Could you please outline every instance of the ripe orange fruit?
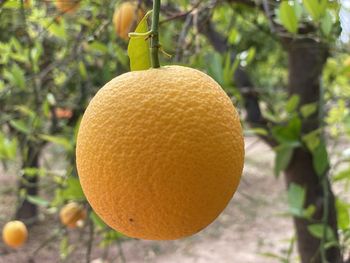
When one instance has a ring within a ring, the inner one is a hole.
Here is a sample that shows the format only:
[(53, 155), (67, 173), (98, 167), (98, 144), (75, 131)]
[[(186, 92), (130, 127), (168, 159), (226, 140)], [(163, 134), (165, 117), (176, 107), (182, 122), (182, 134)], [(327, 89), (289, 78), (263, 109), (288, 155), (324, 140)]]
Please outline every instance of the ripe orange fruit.
[(55, 2), (56, 8), (60, 11), (64, 13), (71, 13), (77, 10), (78, 9), (80, 0), (56, 0)]
[(113, 23), (115, 28), (116, 34), (121, 38), (125, 40), (129, 39), (128, 33), (134, 31), (138, 23), (140, 22), (144, 15), (144, 11), (139, 7), (137, 2), (124, 2), (118, 7), (116, 9), (114, 13), (113, 19)]
[(20, 221), (11, 221), (7, 223), (6, 223), (3, 229), (2, 235), (4, 243), (13, 248), (17, 248), (23, 245), (26, 241), (28, 236), (28, 232), (26, 227), (24, 223)]
[(73, 115), (73, 111), (70, 109), (65, 108), (61, 108), (57, 107), (59, 108), (55, 108), (55, 114), (58, 119), (70, 119)]
[(77, 227), (78, 222), (86, 219), (86, 211), (82, 206), (75, 202), (71, 202), (66, 205), (60, 210), (60, 215), (59, 213), (60, 219), (62, 224), (70, 228), (74, 228)]
[(105, 85), (91, 101), (82, 119), (78, 135), (76, 152), (78, 172), (83, 190), (93, 209), (109, 226), (131, 237), (156, 240), (170, 240), (192, 235), (209, 225), (224, 209), (232, 197), (239, 183), (243, 167), (244, 155), (244, 144), (239, 117), (230, 99), (218, 84), (209, 76), (197, 70), (180, 66), (168, 66), (163, 68), (131, 72), (117, 77)]

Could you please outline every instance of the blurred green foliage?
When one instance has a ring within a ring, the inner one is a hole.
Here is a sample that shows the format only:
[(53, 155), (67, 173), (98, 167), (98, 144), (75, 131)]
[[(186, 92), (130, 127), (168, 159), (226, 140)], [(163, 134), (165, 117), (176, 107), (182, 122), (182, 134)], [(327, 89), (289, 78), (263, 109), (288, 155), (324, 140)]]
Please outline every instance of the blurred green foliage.
[[(32, 1), (28, 6), (17, 0), (8, 0), (0, 8), (0, 160), (5, 164), (17, 163), (21, 168), (17, 175), (18, 180), (23, 180), (23, 175), (44, 177), (55, 185), (51, 199), (20, 193), (20, 198), (45, 208), (44, 213), (54, 214), (68, 201), (86, 202), (76, 174), (74, 152), (77, 132), (81, 117), (89, 101), (102, 86), (114, 77), (130, 70), (127, 54), (127, 43), (117, 37), (111, 22), (115, 6), (121, 1), (93, 0), (81, 0), (79, 9), (74, 13), (65, 14), (57, 10), (53, 1)], [(295, 96), (289, 98), (285, 88), (288, 80), (287, 57), (276, 35), (272, 34), (268, 19), (260, 10), (242, 5), (224, 3), (213, 10), (212, 21), (218, 31), (226, 37), (230, 46), (229, 53), (218, 54), (205, 37), (200, 34), (195, 26), (189, 27), (183, 42), (177, 42), (184, 26), (184, 19), (175, 19), (161, 24), (161, 42), (164, 50), (174, 55), (172, 59), (162, 56), (163, 64), (179, 63), (204, 70), (220, 83), (243, 112), (243, 102), (232, 77), (237, 68), (241, 67), (249, 73), (260, 96), (264, 117), (273, 122), (283, 123), (272, 128), (272, 134), (279, 144), (276, 148), (275, 174), (279, 175), (288, 165), (295, 147), (304, 146), (314, 154), (314, 166), (319, 175), (329, 168), (334, 184), (339, 184), (341, 189), (337, 202), (339, 229), (343, 246), (350, 246), (349, 200), (342, 200), (342, 194), (350, 190), (350, 148), (341, 148), (342, 143), (350, 139), (350, 117), (349, 108), (350, 86), (350, 64), (343, 63), (349, 57), (338, 42), (339, 28), (338, 12), (340, 7), (335, 1), (304, 0), (284, 2), (275, 6), (276, 21), (286, 29), (286, 34), (297, 35), (299, 26), (310, 21), (317, 29), (315, 37), (330, 44), (332, 54), (325, 67), (323, 76), (324, 118), (323, 127), (332, 146), (327, 151), (325, 143), (320, 139), (321, 129), (305, 135), (301, 134), (301, 121), (316, 112), (318, 106), (314, 104), (303, 105), (298, 113), (299, 98)], [(45, 164), (40, 167), (26, 167), (26, 160), (31, 158), (29, 148), (34, 148), (43, 155), (49, 155), (46, 145), (54, 145), (65, 159), (60, 173), (56, 171), (57, 164)], [(312, 206), (304, 209), (305, 188), (293, 184), (288, 191), (289, 214), (309, 219), (315, 210)], [(123, 236), (111, 230), (90, 210), (89, 218), (102, 238), (101, 244), (107, 246)], [(193, 8), (189, 0), (176, 1), (163, 1), (164, 4), (173, 4), (182, 12)], [(66, 236), (61, 236), (61, 258), (67, 258), (72, 250)], [(312, 224), (308, 230), (316, 237), (322, 236), (324, 225)], [(163, 12), (162, 20), (177, 12), (169, 10), (169, 14)], [(265, 134), (266, 130), (256, 129), (253, 134)], [(235, 60), (230, 60), (233, 50), (236, 54)], [(176, 56), (180, 49), (180, 59), (176, 62)], [(328, 236), (331, 240), (334, 235), (330, 233)]]

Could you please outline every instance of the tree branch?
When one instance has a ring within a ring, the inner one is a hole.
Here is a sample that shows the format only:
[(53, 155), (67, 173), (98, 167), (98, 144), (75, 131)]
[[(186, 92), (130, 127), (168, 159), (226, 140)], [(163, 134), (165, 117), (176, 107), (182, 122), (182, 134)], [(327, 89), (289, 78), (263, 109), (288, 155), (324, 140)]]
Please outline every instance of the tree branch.
[(250, 7), (256, 7), (258, 6), (256, 2), (252, 0), (220, 0), (219, 3), (222, 2), (234, 3), (243, 4)]

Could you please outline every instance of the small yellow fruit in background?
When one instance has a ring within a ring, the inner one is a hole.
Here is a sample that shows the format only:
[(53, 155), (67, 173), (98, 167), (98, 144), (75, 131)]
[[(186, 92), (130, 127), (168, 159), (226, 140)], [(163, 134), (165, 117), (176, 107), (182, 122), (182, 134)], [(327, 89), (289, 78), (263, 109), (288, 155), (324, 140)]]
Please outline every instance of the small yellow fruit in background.
[(125, 2), (118, 6), (115, 11), (113, 18), (113, 22), (115, 29), (116, 32), (119, 37), (125, 40), (129, 39), (128, 33), (134, 31), (138, 23), (140, 22), (144, 15), (144, 11), (140, 8), (137, 2)]
[(66, 205), (61, 209), (60, 214), (60, 219), (62, 224), (70, 228), (74, 228), (77, 227), (79, 221), (81, 221), (85, 220), (86, 216), (86, 210), (79, 204), (75, 202), (71, 202)]
[(30, 8), (32, 4), (31, 1), (32, 0), (24, 0), (24, 7), (26, 8)]
[(111, 227), (130, 237), (155, 240), (168, 240), (181, 238), (197, 233), (211, 223), (225, 208), (235, 192), (240, 180), (244, 159), (244, 144), (240, 119), (231, 101), (219, 84), (207, 75), (197, 70), (180, 66), (167, 66), (158, 69), (130, 72), (117, 77), (105, 85), (91, 101), (82, 119), (78, 135), (76, 153), (78, 173), (83, 190), (94, 211)]
[(344, 64), (345, 66), (349, 66), (350, 68), (350, 57), (349, 57), (345, 60)]
[(11, 221), (7, 223), (4, 225), (2, 234), (3, 240), (8, 246), (13, 248), (17, 248), (23, 245), (26, 241), (28, 237), (28, 232), (26, 227), (24, 223), (20, 221)]
[(78, 9), (80, 1), (81, 0), (56, 0), (55, 2), (56, 8), (60, 11), (64, 13), (70, 13), (74, 12)]

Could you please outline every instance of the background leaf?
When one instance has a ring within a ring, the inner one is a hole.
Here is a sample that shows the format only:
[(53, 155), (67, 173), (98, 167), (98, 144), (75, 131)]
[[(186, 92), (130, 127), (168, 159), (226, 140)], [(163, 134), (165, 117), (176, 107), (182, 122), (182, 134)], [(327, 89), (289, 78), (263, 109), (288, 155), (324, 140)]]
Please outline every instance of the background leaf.
[[(313, 224), (308, 226), (308, 231), (315, 237), (319, 239), (321, 239), (323, 236), (324, 227), (326, 227), (322, 224)], [(335, 239), (335, 236), (331, 228), (327, 225), (327, 240), (330, 241)]]
[(297, 33), (298, 27), (298, 22), (297, 17), (295, 11), (295, 9), (290, 5), (288, 1), (283, 1), (280, 5), (279, 14), (279, 18), (283, 26), (291, 33)]
[(329, 163), (327, 151), (325, 144), (321, 141), (314, 151), (313, 154), (313, 164), (314, 168), (319, 176), (323, 175), (325, 173), (329, 166)]
[(275, 170), (274, 168), (275, 174), (275, 176), (279, 176), (280, 172), (284, 171), (288, 166), (292, 157), (294, 147), (290, 145), (286, 144), (285, 145), (281, 145), (277, 147), (276, 147), (275, 166)]
[(289, 209), (291, 213), (295, 216), (299, 216), (299, 217), (303, 216), (304, 205), (305, 201), (306, 192), (304, 188), (296, 184), (292, 183), (290, 184), (288, 191), (288, 197)]
[(326, 10), (328, 0), (303, 0), (303, 5), (304, 3), (305, 8), (310, 15), (311, 17), (314, 21), (318, 21), (324, 14)]

